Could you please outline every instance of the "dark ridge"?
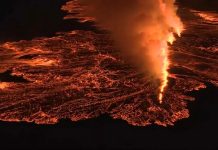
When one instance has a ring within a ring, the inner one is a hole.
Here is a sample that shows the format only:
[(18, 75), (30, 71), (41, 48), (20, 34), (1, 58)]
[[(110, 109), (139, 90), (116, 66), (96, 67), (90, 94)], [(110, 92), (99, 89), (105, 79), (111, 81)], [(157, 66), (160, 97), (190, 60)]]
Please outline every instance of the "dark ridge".
[(27, 58), (27, 60), (32, 59), (38, 56), (38, 54), (29, 54), (21, 56), (17, 59), (22, 59), (26, 60)]
[(0, 81), (3, 82), (12, 82), (21, 83), (25, 83), (29, 82), (29, 81), (25, 79), (21, 76), (16, 76), (12, 75), (12, 71), (10, 70), (8, 70), (2, 73), (0, 73)]
[(196, 74), (191, 70), (187, 70), (189, 69), (184, 68), (181, 66), (172, 66), (170, 69), (170, 73), (175, 74), (179, 75), (177, 76), (181, 75), (196, 76)]
[(82, 148), (88, 149), (89, 148), (111, 149), (115, 148), (132, 149), (138, 148), (141, 149), (214, 149), (218, 148), (217, 138), (218, 140), (218, 128), (217, 130), (218, 123), (217, 119), (218, 111), (217, 107), (218, 103), (217, 99), (218, 95), (218, 88), (208, 83), (206, 89), (189, 93), (188, 94), (196, 97), (196, 101), (190, 104), (189, 107), (191, 115), (189, 119), (185, 119), (177, 122), (175, 126), (167, 128), (153, 125), (146, 127), (134, 127), (121, 120), (114, 120), (107, 115), (103, 115), (97, 118), (93, 119), (76, 122), (73, 122), (67, 119), (61, 120), (60, 123), (53, 125), (36, 125), (32, 123), (18, 123), (0, 122), (1, 147), (7, 146), (9, 148), (26, 148), (28, 149), (33, 147), (38, 149), (45, 148), (75, 148), (73, 149)]
[(76, 30), (92, 30), (97, 32), (97, 30), (91, 22), (80, 23), (77, 19), (71, 20), (63, 20), (63, 17), (67, 14), (61, 10), (61, 6), (65, 4), (67, 0), (9, 0), (1, 0), (0, 11), (0, 42), (11, 41), (26, 40), (30, 40), (36, 37), (50, 37), (55, 35), (55, 33)]
[(185, 128), (193, 129), (197, 127), (203, 127), (216, 131), (217, 137), (218, 135), (218, 129), (215, 128), (218, 126), (218, 117), (217, 119), (218, 113), (218, 109), (217, 111), (218, 103), (218, 87), (217, 87), (210, 83), (206, 83), (204, 84), (208, 87), (207, 88), (199, 90), (200, 91), (193, 91), (186, 94), (189, 96), (191, 96), (196, 98), (196, 101), (195, 101), (189, 105), (188, 109), (190, 110), (190, 118), (186, 120), (178, 122), (177, 125), (178, 126)]

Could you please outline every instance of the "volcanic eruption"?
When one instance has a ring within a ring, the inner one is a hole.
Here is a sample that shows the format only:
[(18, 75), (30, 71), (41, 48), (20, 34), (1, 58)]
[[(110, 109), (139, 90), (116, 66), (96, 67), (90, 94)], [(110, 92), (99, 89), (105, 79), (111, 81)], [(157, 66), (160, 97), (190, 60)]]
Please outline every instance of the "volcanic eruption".
[[(189, 117), (188, 104), (195, 99), (190, 93), (207, 87), (207, 82), (217, 87), (218, 83), (217, 74), (217, 13), (185, 8), (177, 1), (176, 6), (174, 0), (69, 0), (56, 9), (64, 11), (60, 19), (60, 27), (51, 35), (35, 34), (29, 39), (21, 34), (27, 34), (26, 26), (17, 31), (17, 25), (14, 30), (9, 30), (14, 23), (9, 27), (7, 21), (15, 19), (6, 19), (0, 25), (0, 30), (12, 32), (17, 38), (8, 40), (1, 34), (3, 40), (0, 44), (0, 121), (33, 122), (39, 124), (56, 124), (59, 120), (68, 118), (73, 121), (85, 120), (98, 117), (102, 115), (107, 115), (114, 119), (122, 119), (134, 126), (145, 126), (153, 124), (164, 126), (174, 125), (179, 120)], [(41, 22), (36, 23), (34, 30), (32, 25), (28, 28), (37, 32), (38, 27), (41, 28)], [(45, 17), (37, 9), (32, 13)], [(18, 10), (23, 18), (26, 13)], [(42, 0), (37, 2), (39, 6), (43, 5)], [(18, 31), (24, 31), (17, 35)], [(35, 5), (29, 2), (28, 5)]]
[(87, 6), (85, 9), (86, 15), (90, 15), (92, 17), (104, 28), (110, 30), (115, 41), (122, 51), (127, 54), (132, 63), (133, 63), (142, 71), (147, 74), (149, 74), (154, 81), (159, 81), (160, 83), (159, 94), (158, 99), (161, 104), (163, 99), (163, 94), (168, 82), (168, 71), (170, 63), (168, 56), (168, 43), (172, 44), (176, 38), (175, 39), (174, 34), (180, 35), (183, 29), (183, 25), (180, 19), (177, 15), (177, 9), (175, 5), (175, 0), (117, 0), (116, 2), (109, 0), (82, 0), (82, 3)]

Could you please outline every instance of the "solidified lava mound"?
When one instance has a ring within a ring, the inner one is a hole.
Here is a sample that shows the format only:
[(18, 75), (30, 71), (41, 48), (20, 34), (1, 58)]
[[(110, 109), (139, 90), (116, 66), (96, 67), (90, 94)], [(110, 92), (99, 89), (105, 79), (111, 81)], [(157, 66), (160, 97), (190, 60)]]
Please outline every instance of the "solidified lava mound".
[[(64, 118), (69, 118), (73, 121), (77, 121), (92, 118), (104, 114), (109, 114), (112, 118), (125, 120), (130, 124), (138, 126), (145, 126), (153, 123), (165, 126), (172, 125), (177, 121), (190, 116), (187, 107), (188, 102), (194, 100), (194, 98), (187, 96), (187, 92), (198, 90), (206, 87), (204, 83), (209, 82), (218, 87), (218, 23), (216, 19), (209, 19), (205, 16), (218, 15), (215, 13), (199, 12), (186, 9), (182, 9), (182, 15), (186, 28), (183, 34), (171, 48), (170, 55), (171, 65), (170, 74), (170, 83), (166, 91), (163, 104), (158, 104), (156, 92), (157, 87), (143, 75), (137, 72), (135, 68), (123, 60), (120, 53), (113, 45), (113, 42), (108, 33), (81, 30), (66, 32), (59, 32), (53, 38), (42, 37), (27, 41), (8, 42), (0, 44), (0, 120), (7, 121), (21, 121), (34, 122), (38, 124), (53, 124)], [(84, 18), (79, 15), (80, 7), (74, 0), (66, 4), (62, 9), (69, 12), (65, 19), (77, 19), (82, 22), (88, 22), (93, 20), (90, 18)]]

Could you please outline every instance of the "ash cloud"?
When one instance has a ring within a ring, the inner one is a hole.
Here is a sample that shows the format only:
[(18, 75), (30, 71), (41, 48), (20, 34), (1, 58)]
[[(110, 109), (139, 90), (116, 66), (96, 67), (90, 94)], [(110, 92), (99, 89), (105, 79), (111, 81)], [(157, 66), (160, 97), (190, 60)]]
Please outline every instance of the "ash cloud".
[(148, 74), (160, 80), (163, 72), (162, 68), (164, 64), (163, 62), (165, 58), (163, 57), (162, 52), (162, 48), (167, 48), (167, 41), (169, 37), (173, 32), (176, 33), (182, 27), (182, 23), (176, 14), (176, 8), (174, 4), (175, 0), (109, 0), (80, 0), (85, 7), (85, 14), (90, 16), (96, 19), (97, 23), (101, 26), (111, 31), (113, 37), (116, 43), (125, 55), (128, 60), (139, 68), (139, 70), (146, 74)]

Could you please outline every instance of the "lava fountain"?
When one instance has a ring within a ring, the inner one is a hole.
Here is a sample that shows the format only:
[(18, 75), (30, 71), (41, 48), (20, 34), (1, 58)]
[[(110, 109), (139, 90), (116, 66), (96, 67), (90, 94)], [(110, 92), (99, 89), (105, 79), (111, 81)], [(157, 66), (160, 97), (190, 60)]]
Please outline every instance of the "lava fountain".
[(100, 26), (111, 31), (112, 36), (115, 41), (117, 45), (123, 52), (127, 57), (130, 62), (139, 68), (145, 75), (150, 77), (155, 83), (157, 80), (160, 87), (158, 91), (159, 95), (159, 100), (161, 104), (163, 99), (163, 94), (167, 86), (169, 73), (168, 72), (169, 65), (170, 63), (168, 59), (168, 43), (173, 43), (175, 39), (174, 33), (180, 35), (183, 29), (183, 25), (181, 21), (177, 15), (177, 9), (175, 5), (175, 0), (117, 0), (116, 2), (109, 0), (81, 0), (81, 3), (85, 6), (84, 13), (85, 16), (89, 16), (94, 18), (99, 26)]
[(167, 24), (172, 27), (172, 28), (171, 32), (169, 29), (166, 39), (162, 41), (162, 48), (161, 46), (162, 52), (162, 63), (163, 61), (162, 68), (161, 83), (159, 97), (159, 102), (162, 103), (163, 101), (163, 95), (164, 91), (167, 86), (168, 82), (168, 78), (169, 74), (168, 71), (170, 63), (169, 59), (168, 58), (168, 43), (172, 45), (173, 43), (176, 39), (174, 35), (175, 34), (176, 34), (181, 37), (181, 33), (183, 29), (183, 25), (181, 21), (178, 16), (177, 17), (176, 10), (177, 10), (174, 5), (175, 1), (173, 0), (169, 0), (164, 2), (163, 0), (159, 0), (160, 10), (161, 8), (162, 14), (163, 14)]

